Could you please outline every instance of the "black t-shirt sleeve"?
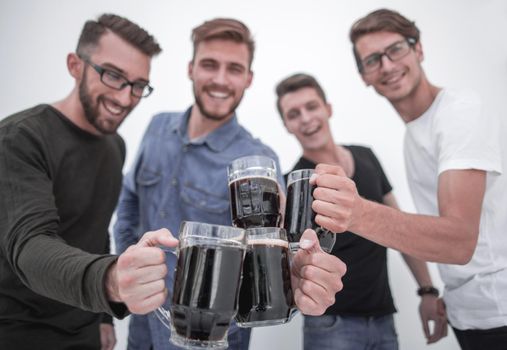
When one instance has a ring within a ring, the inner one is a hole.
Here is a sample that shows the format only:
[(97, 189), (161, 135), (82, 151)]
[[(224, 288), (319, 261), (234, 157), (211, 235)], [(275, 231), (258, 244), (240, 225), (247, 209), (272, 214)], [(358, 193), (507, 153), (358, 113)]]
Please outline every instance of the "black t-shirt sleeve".
[(371, 160), (377, 169), (379, 176), (381, 180), (382, 191), (383, 195), (385, 195), (391, 192), (393, 188), (392, 187), (378, 159), (370, 148), (368, 148), (368, 153)]
[(104, 283), (104, 278), (107, 268), (116, 260), (114, 256), (91, 254), (70, 246), (58, 236), (59, 218), (52, 190), (51, 169), (49, 169), (48, 152), (44, 152), (44, 143), (34, 131), (26, 130), (13, 125), (0, 128), (0, 248), (10, 268), (27, 287), (39, 294), (82, 309), (95, 312), (107, 312), (115, 314), (106, 298)]

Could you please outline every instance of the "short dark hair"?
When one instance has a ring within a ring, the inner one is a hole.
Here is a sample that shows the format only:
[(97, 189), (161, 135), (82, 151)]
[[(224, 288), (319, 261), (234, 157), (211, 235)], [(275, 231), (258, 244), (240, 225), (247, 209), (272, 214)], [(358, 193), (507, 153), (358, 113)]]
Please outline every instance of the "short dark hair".
[(100, 38), (109, 30), (150, 57), (152, 57), (160, 53), (162, 50), (155, 38), (144, 29), (126, 18), (113, 14), (103, 14), (96, 20), (90, 20), (85, 23), (80, 36), (77, 47), (76, 52), (80, 55), (88, 56), (93, 49), (97, 46)]
[(299, 90), (303, 88), (313, 88), (326, 104), (327, 102), (325, 93), (321, 86), (314, 77), (308, 74), (302, 73), (296, 73), (284, 79), (277, 84), (276, 88), (277, 100), (276, 104), (280, 115), (283, 120), (283, 112), (281, 108), (280, 102), (282, 97), (287, 94)]
[(412, 39), (416, 44), (420, 38), (420, 31), (413, 20), (411, 21), (397, 12), (389, 9), (378, 9), (359, 19), (352, 25), (349, 35), (350, 40), (353, 45), (353, 52), (359, 72), (362, 72), (362, 63), (356, 49), (356, 43), (362, 36), (373, 33), (383, 31), (401, 34), (406, 39)]
[(207, 21), (193, 29), (191, 39), (193, 43), (193, 56), (192, 61), (195, 57), (198, 45), (202, 42), (214, 40), (216, 39), (229, 40), (239, 43), (243, 43), (247, 45), (249, 56), (249, 66), (250, 68), (253, 61), (255, 46), (255, 42), (248, 27), (243, 23), (237, 20), (229, 18), (218, 18)]

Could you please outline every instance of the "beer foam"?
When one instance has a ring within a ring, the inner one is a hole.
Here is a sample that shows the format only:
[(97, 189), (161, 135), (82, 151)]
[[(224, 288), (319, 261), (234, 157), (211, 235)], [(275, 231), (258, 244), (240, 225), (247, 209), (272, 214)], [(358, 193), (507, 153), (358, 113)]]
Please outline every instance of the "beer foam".
[(242, 177), (241, 177), (233, 179), (234, 180), (229, 181), (229, 185), (230, 185), (236, 182), (241, 181), (252, 179), (256, 179), (258, 178), (270, 180), (277, 183), (277, 180), (275, 174), (273, 177), (265, 175), (250, 175)]
[(252, 238), (254, 239), (248, 239), (248, 245), (257, 245), (274, 246), (278, 246), (284, 248), (288, 248), (288, 243), (286, 240), (270, 238), (264, 238), (258, 239)]

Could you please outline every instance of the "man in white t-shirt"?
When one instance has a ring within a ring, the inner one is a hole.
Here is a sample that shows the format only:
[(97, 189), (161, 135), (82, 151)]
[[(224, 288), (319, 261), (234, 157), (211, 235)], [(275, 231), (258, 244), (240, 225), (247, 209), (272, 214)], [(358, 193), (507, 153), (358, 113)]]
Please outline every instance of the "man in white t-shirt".
[(317, 223), (336, 232), (348, 230), (378, 243), (401, 251), (424, 260), (438, 262), (441, 276), (445, 284), (444, 299), (450, 321), (462, 349), (507, 349), (507, 176), (502, 174), (502, 165), (507, 164), (506, 145), (500, 145), (500, 125), (491, 113), (487, 113), (479, 97), (472, 93), (439, 88), (429, 82), (421, 66), (423, 52), (418, 29), (413, 22), (393, 11), (383, 9), (375, 11), (360, 19), (353, 25), (350, 34), (357, 65), (363, 81), (391, 103), (407, 126), (404, 149), (409, 184), (419, 215), (409, 214), (365, 200), (358, 195), (354, 183), (344, 175), (342, 168), (323, 164), (318, 165), (314, 206)]

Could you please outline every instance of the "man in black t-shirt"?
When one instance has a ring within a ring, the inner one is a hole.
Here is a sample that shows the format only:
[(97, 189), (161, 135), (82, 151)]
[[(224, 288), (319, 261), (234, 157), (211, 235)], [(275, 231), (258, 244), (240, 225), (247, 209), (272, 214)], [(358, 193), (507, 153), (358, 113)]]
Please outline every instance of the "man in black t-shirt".
[[(305, 316), (304, 327), (304, 345), (306, 350), (327, 349), (355, 350), (369, 347), (377, 349), (398, 349), (398, 343), (392, 315), (396, 310), (393, 302), (388, 280), (386, 248), (349, 232), (339, 233), (332, 253), (346, 263), (349, 272), (343, 277), (344, 289), (336, 295), (335, 304), (328, 308), (323, 316)], [(332, 114), (331, 104), (327, 103), (324, 91), (313, 77), (305, 74), (295, 74), (281, 81), (276, 88), (278, 109), (287, 130), (297, 138), (303, 149), (303, 154), (292, 170), (314, 168), (320, 163), (339, 165), (343, 168), (347, 176), (355, 182), (359, 194), (364, 198), (397, 208), (397, 204), (390, 184), (378, 160), (370, 148), (359, 146), (335, 144), (330, 130), (329, 119)], [(419, 285), (422, 296), (420, 308), (421, 318), (428, 343), (435, 342), (447, 334), (446, 316), (438, 312), (438, 291), (432, 287), (432, 281), (425, 262), (406, 255), (402, 255)], [(429, 332), (429, 320), (435, 321), (433, 332)]]

